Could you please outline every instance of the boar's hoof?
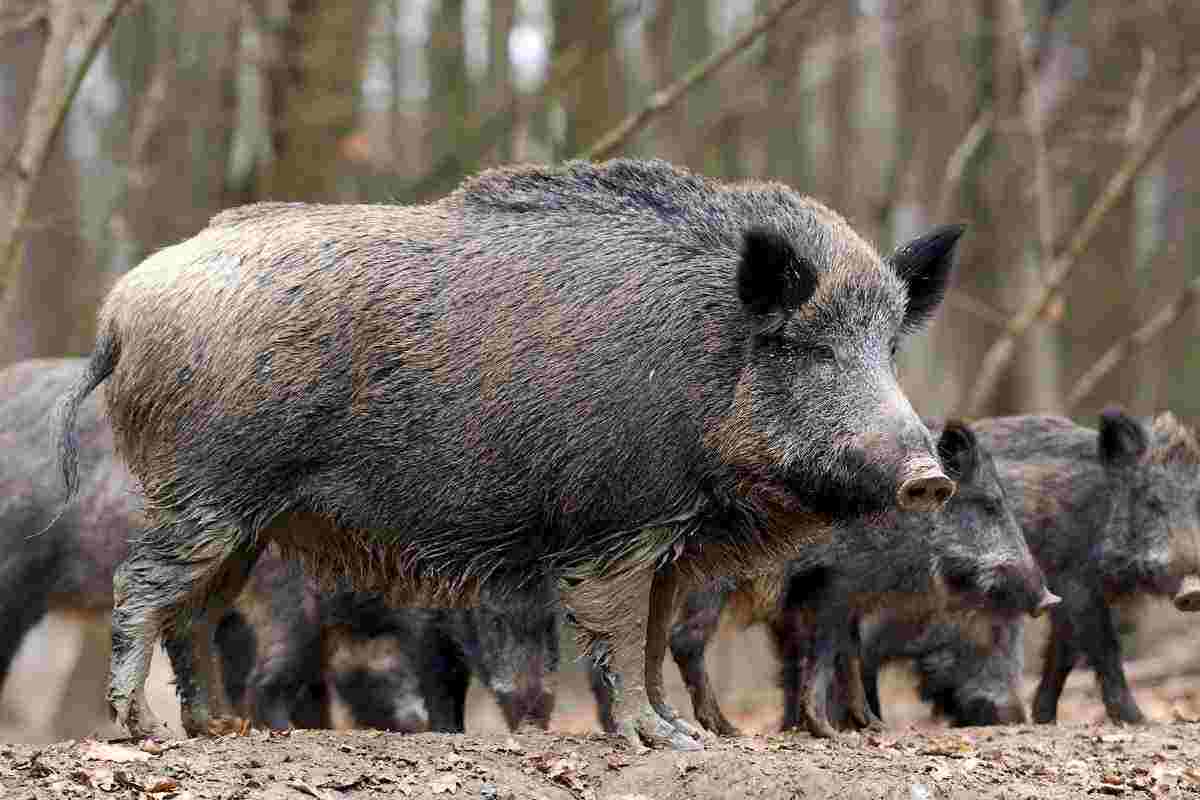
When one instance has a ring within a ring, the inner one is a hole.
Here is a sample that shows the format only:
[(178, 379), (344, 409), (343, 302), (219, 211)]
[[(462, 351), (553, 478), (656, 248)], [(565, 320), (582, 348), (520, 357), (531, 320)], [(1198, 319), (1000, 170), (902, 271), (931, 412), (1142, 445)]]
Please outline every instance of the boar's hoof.
[(701, 742), (686, 734), (664, 719), (654, 710), (650, 704), (646, 703), (634, 718), (618, 722), (618, 732), (632, 747), (635, 752), (644, 752), (643, 742), (651, 748), (671, 749), (683, 751), (694, 751), (704, 749)]
[(669, 722), (677, 730), (685, 735), (695, 739), (714, 738), (710, 732), (694, 725), (679, 715), (677, 711), (667, 703), (651, 703), (660, 717)]
[(164, 740), (177, 738), (170, 728), (153, 713), (143, 698), (139, 697), (136, 701), (123, 698), (119, 701), (109, 701), (109, 717), (115, 724), (124, 729), (134, 738), (154, 738)]
[(918, 476), (907, 479), (901, 485), (897, 493), (897, 501), (899, 508), (906, 511), (931, 512), (940, 510), (955, 493), (956, 485), (938, 469), (930, 468)]
[(1176, 608), (1184, 612), (1195, 612), (1200, 611), (1200, 576), (1193, 574), (1184, 577), (1181, 587), (1174, 597), (1173, 601)]
[(1035, 607), (1029, 614), (1033, 617), (1040, 617), (1049, 609), (1061, 603), (1062, 598), (1054, 594), (1048, 590), (1043, 590), (1043, 595)]

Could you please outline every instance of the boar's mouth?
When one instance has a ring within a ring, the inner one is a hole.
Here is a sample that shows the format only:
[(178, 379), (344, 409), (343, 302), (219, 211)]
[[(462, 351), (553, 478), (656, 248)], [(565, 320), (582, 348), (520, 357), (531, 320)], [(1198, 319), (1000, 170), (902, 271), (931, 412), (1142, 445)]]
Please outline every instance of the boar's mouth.
[(960, 607), (986, 610), (997, 615), (1014, 617), (1026, 614), (1039, 616), (1059, 599), (1047, 592), (1043, 581), (1015, 566), (1004, 565), (987, 569), (949, 558), (944, 564), (943, 575), (947, 589)]
[(847, 449), (831, 464), (821, 469), (792, 469), (785, 472), (771, 470), (745, 476), (744, 484), (750, 484), (750, 493), (781, 507), (824, 515), (839, 519), (871, 517), (898, 510), (901, 485), (899, 471), (869, 460), (865, 452), (857, 449)]

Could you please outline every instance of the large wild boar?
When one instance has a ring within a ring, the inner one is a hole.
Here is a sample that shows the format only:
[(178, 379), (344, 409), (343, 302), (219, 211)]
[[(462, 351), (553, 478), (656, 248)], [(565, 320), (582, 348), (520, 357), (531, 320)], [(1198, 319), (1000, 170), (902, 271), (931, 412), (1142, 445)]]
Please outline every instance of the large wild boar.
[(897, 384), (893, 364), (897, 346), (934, 311), (944, 293), (961, 227), (945, 227), (907, 244), (885, 261), (833, 211), (776, 183), (721, 184), (659, 162), (618, 161), (485, 171), (439, 201), (424, 206), (264, 204), (224, 212), (193, 238), (154, 254), (118, 282), (104, 304), (88, 375), (65, 400), (62, 451), (68, 493), (72, 484), (71, 410), (103, 380), (119, 449), (143, 485), (152, 522), (116, 576), (110, 705), (115, 719), (137, 734), (157, 729), (142, 693), (150, 649), (164, 627), (185, 631), (195, 610), (219, 614), (269, 541), (304, 559), (318, 575), (352, 574), (361, 586), (388, 587), (395, 601), (469, 604), (484, 583), (518, 592), (550, 575), (556, 579), (586, 647), (603, 641), (618, 728), (626, 740), (698, 749), (700, 743), (661, 698), (660, 669), (677, 581), (755, 571), (796, 553), (814, 531), (887, 508), (936, 511), (955, 490), (938, 465), (932, 439)]

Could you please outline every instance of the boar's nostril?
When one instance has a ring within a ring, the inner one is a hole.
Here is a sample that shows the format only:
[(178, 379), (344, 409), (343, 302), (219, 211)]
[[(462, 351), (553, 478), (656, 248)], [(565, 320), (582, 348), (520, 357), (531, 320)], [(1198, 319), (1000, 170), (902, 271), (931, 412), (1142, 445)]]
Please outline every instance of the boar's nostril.
[(907, 511), (930, 512), (939, 510), (954, 494), (956, 487), (954, 482), (938, 471), (932, 470), (918, 477), (911, 478), (903, 482), (897, 494), (897, 502), (900, 508)]
[(1200, 576), (1194, 575), (1186, 575), (1179, 590), (1173, 598), (1173, 603), (1178, 610), (1186, 612), (1195, 612), (1200, 611)]

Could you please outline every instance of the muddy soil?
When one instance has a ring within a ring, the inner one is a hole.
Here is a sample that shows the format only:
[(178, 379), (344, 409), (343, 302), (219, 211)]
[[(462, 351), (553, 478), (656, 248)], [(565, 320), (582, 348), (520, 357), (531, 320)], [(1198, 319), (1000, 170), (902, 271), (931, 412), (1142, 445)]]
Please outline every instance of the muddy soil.
[(413, 798), (749, 798), (968, 798), (1182, 797), (1200, 793), (1200, 724), (1175, 722), (1130, 730), (1090, 724), (941, 731), (913, 729), (866, 736), (855, 733), (829, 743), (801, 735), (762, 735), (709, 742), (703, 753), (633, 752), (599, 734), (401, 735), (359, 731), (303, 731), (163, 743), (78, 741), (40, 747), (25, 745), (0, 747), (0, 781), (6, 798), (76, 798), (102, 796), (188, 798), (364, 798), (382, 796)]
[[(1139, 703), (1153, 724), (1122, 728), (1106, 724), (1091, 672), (1080, 668), (1069, 680), (1056, 726), (948, 729), (917, 700), (910, 676), (903, 669), (885, 671), (882, 692), (889, 729), (882, 734), (848, 734), (830, 743), (802, 734), (776, 734), (781, 697), (773, 685), (774, 661), (762, 635), (726, 633), (709, 657), (728, 715), (748, 736), (707, 741), (703, 753), (635, 752), (599, 734), (583, 672), (568, 665), (563, 675), (551, 732), (509, 735), (491, 698), (473, 686), (469, 701), (466, 736), (429, 735), (409, 736), (362, 731), (311, 731), (151, 743), (105, 739), (118, 734), (101, 718), (102, 674), (84, 692), (64, 686), (79, 648), (87, 643), (67, 622), (51, 620), (26, 646), (4, 691), (0, 744), (0, 798), (64, 798), (119, 797), (170, 800), (264, 798), (334, 800), (383, 796), (406, 798), (780, 798), (963, 798), (1200, 797), (1200, 657), (1194, 654), (1198, 619), (1155, 610), (1130, 648), (1127, 672)], [(169, 721), (179, 724), (165, 659), (156, 658), (150, 689), (150, 704)], [(1032, 631), (1026, 698), (1036, 685), (1040, 631)], [(677, 671), (668, 664), (668, 691), (677, 708), (689, 708)]]

